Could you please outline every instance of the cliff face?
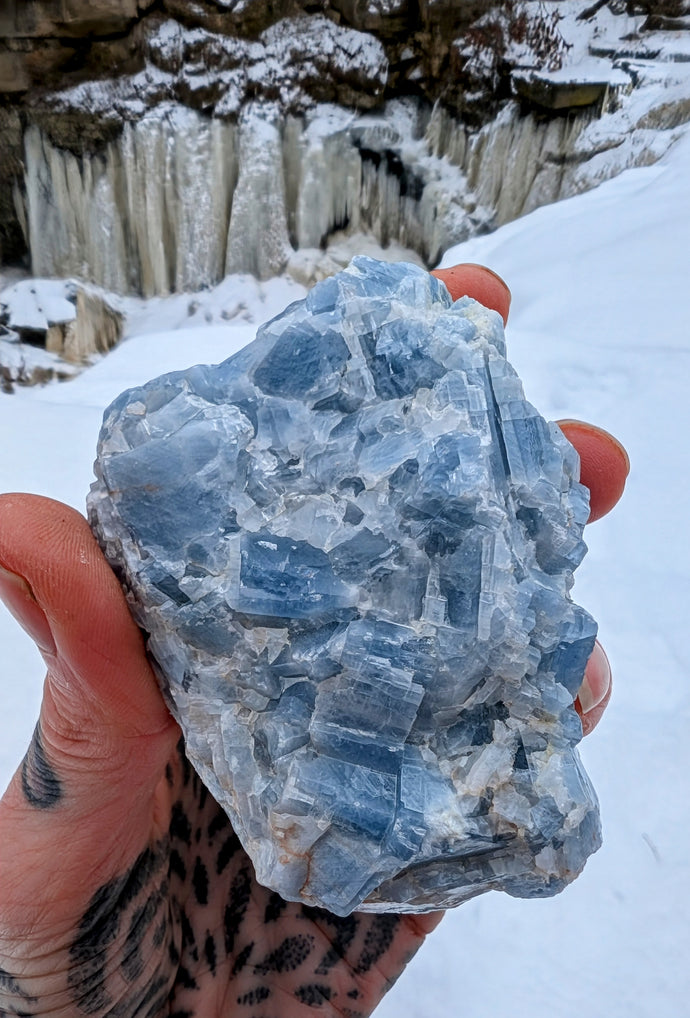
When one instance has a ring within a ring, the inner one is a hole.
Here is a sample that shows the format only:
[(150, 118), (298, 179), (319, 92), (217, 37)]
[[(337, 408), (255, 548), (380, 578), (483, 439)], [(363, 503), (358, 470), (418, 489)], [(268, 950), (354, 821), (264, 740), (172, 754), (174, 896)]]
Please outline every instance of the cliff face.
[[(260, 42), (264, 32), (282, 21), (300, 16), (325, 18), (334, 26), (374, 36), (383, 48), (389, 66), (395, 69), (387, 86), (394, 91), (406, 77), (415, 80), (415, 90), (433, 100), (446, 92), (453, 93), (458, 66), (451, 67), (450, 55), (454, 45), (480, 17), (495, 6), (511, 9), (520, 5), (511, 2), (493, 5), (490, 0), (336, 0), (320, 4), (304, 0), (96, 0), (6, 0), (0, 19), (0, 91), (13, 92), (69, 86), (82, 80), (141, 70), (146, 59), (146, 39), (157, 24), (170, 18), (195, 34), (192, 58), (211, 58), (219, 43), (208, 36), (237, 39), (236, 54), (248, 50), (240, 43)], [(339, 76), (324, 70), (318, 85), (327, 92)], [(350, 81), (355, 92), (363, 91), (355, 69)]]
[[(276, 102), (283, 113), (300, 114), (318, 102), (334, 102), (359, 111), (379, 107), (393, 96), (409, 93), (432, 104), (438, 100), (456, 113), (470, 114), (480, 123), (490, 115), (501, 89), (492, 94), (486, 87), (486, 67), (458, 56), (467, 43), (477, 51), (487, 42), (497, 45), (493, 27), (471, 27), (493, 7), (490, 0), (342, 0), (323, 3), (294, 0), (6, 0), (0, 11), (0, 260), (17, 260), (27, 248), (21, 208), (23, 137), (28, 125), (39, 125), (53, 145), (79, 155), (95, 151), (114, 139), (125, 126), (162, 101), (173, 101), (223, 119), (237, 119), (246, 101), (260, 99)], [(502, 47), (508, 45), (516, 2), (498, 4), (508, 12)]]
[[(0, 15), (0, 263), (31, 257), (34, 273), (82, 275), (114, 288), (152, 293), (213, 283), (227, 271), (244, 270), (264, 276), (283, 268), (296, 248), (322, 248), (335, 230), (370, 232), (382, 244), (400, 242), (431, 263), (447, 245), (596, 182), (607, 174), (590, 161), (603, 151), (618, 148), (631, 123), (598, 134), (592, 122), (617, 110), (640, 79), (623, 66), (614, 48), (583, 81), (558, 69), (572, 57), (574, 25), (606, 17), (604, 28), (618, 38), (642, 28), (650, 16), (623, 14), (624, 4), (472, 0), (176, 0), (6, 0)], [(612, 172), (657, 157), (658, 149), (643, 138), (611, 162)], [(661, 118), (663, 128), (685, 118), (675, 99)], [(558, 12), (567, 6), (570, 22)]]

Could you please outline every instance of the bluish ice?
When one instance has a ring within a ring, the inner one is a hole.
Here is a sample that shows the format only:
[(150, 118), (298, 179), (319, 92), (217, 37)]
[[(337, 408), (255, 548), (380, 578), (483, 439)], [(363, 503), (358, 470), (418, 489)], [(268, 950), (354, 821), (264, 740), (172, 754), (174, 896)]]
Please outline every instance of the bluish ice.
[(572, 704), (597, 632), (593, 619), (570, 599), (573, 573), (586, 551), (582, 536), (589, 505), (575, 450), (524, 398), (521, 382), (506, 359), (501, 318), (467, 297), (453, 303), (444, 284), (415, 266), (356, 258), (347, 270), (323, 282), (260, 330), (255, 341), (221, 365), (192, 367), (123, 393), (105, 413), (89, 507), (90, 524), (123, 584), (171, 709), (183, 728), (189, 758), (228, 814), (263, 883), (283, 895), (345, 915), (353, 910), (418, 912), (455, 905), (492, 887), (519, 896), (554, 895), (576, 876), (601, 841), (596, 796), (576, 754), (582, 726)]

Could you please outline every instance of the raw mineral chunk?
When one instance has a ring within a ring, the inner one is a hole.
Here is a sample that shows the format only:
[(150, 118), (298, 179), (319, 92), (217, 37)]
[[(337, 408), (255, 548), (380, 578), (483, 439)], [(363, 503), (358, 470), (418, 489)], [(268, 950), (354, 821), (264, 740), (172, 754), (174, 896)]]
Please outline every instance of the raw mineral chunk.
[(284, 896), (345, 914), (351, 911), (422, 911), (456, 904), (492, 887), (518, 896), (553, 895), (576, 875), (600, 842), (596, 797), (574, 748), (583, 733), (573, 703), (595, 635), (595, 623), (569, 596), (574, 571), (586, 551), (581, 532), (589, 511), (576, 453), (555, 425), (547, 423), (525, 399), (520, 381), (506, 359), (500, 317), (467, 297), (453, 303), (443, 283), (413, 266), (360, 258), (260, 329), (255, 341), (226, 362), (167, 375), (122, 394), (105, 414), (89, 508), (91, 524), (127, 592), (172, 711), (184, 729), (188, 756), (228, 813), (261, 881)]

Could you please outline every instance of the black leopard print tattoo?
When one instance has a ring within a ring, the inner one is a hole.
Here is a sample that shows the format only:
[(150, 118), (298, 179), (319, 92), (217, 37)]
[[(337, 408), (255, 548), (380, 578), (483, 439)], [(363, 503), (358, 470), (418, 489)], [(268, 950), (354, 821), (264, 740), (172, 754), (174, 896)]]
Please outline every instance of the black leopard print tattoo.
[(41, 725), (40, 720), (36, 725), (30, 745), (21, 766), (22, 789), (25, 797), (30, 804), (41, 809), (49, 809), (57, 805), (62, 797), (62, 785), (49, 762), (44, 749)]
[[(225, 815), (192, 769), (181, 745), (165, 771), (171, 802), (168, 830), (144, 849), (129, 869), (96, 889), (71, 936), (64, 965), (65, 1007), (56, 1011), (52, 1002), (33, 995), (34, 982), (0, 968), (0, 1016), (83, 1015), (112, 1018), (302, 1018), (309, 1015), (367, 1018), (424, 938), (412, 919), (391, 915), (354, 914), (341, 919), (324, 910), (282, 900), (276, 893), (257, 885), (251, 863)], [(27, 801), (40, 810), (60, 808), (62, 787), (44, 755), (39, 728), (25, 760)]]

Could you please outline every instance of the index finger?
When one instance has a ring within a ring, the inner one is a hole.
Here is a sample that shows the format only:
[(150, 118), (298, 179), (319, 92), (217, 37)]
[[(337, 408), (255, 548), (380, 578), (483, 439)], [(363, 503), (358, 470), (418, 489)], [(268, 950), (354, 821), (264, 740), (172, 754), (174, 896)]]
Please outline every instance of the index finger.
[(486, 307), (497, 311), (502, 317), (505, 325), (507, 321), (511, 300), (511, 292), (503, 279), (487, 267), (472, 263), (463, 263), (444, 269), (435, 269), (430, 273), (445, 284), (453, 300), (466, 296), (473, 298)]

